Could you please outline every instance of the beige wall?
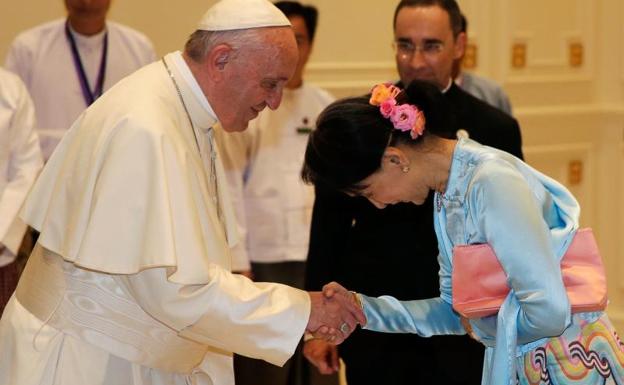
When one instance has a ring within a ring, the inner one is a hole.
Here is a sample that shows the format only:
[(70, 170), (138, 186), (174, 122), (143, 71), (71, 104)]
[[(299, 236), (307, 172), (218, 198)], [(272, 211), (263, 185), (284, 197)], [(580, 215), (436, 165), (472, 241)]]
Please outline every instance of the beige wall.
[[(159, 55), (181, 47), (198, 20), (206, 9), (216, 1), (184, 0), (180, 1), (164, 0), (112, 0), (110, 19), (126, 24), (145, 33), (153, 42)], [(4, 59), (11, 41), (20, 31), (31, 27), (48, 20), (64, 17), (65, 11), (63, 0), (21, 0), (13, 2), (10, 7), (4, 7), (0, 15), (0, 57)]]
[[(624, 48), (624, 3), (619, 0), (459, 0), (470, 21), (470, 41), (477, 46), (477, 72), (498, 80), (510, 94), (516, 115), (521, 123), (527, 161), (569, 186), (583, 206), (582, 223), (594, 227), (607, 265), (611, 303), (609, 311), (620, 331), (624, 331), (624, 248), (622, 244), (624, 224), (624, 64), (623, 60)], [(390, 43), (392, 39), (391, 20), (396, 0), (309, 0), (320, 9), (320, 22), (315, 51), (308, 69), (308, 79), (326, 87), (338, 96), (366, 92), (374, 82), (396, 78)], [(180, 47), (202, 13), (215, 0), (114, 0), (111, 18), (141, 30), (152, 39), (159, 55)], [(0, 57), (4, 59), (9, 42), (20, 30), (63, 15), (62, 0), (21, 0), (4, 7), (0, 13)], [(512, 66), (512, 48), (522, 44), (526, 47), (525, 64), (522, 68)], [(583, 60), (580, 66), (571, 65), (570, 44), (580, 44), (583, 48)], [(576, 181), (571, 172), (581, 164), (582, 175)]]
[[(325, 65), (337, 63), (364, 63), (378, 65), (380, 61), (391, 65), (391, 20), (394, 7), (394, 1), (362, 0), (312, 0), (306, 2), (318, 7), (320, 14), (319, 26), (317, 32), (317, 45), (312, 57), (312, 62)], [(152, 39), (159, 55), (180, 48), (200, 17), (207, 8), (217, 0), (113, 0), (109, 19), (126, 24), (143, 32)], [(21, 31), (48, 20), (65, 16), (63, 0), (21, 0), (13, 2), (10, 7), (4, 7), (0, 15), (0, 57), (3, 62), (11, 40)]]

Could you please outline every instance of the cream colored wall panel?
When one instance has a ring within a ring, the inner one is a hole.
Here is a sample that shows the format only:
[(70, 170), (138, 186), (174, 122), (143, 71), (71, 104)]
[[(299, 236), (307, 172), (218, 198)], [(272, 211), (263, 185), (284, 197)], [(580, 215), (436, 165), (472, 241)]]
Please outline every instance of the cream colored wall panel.
[(487, 59), (493, 57), (493, 38), (495, 35), (491, 29), (495, 26), (490, 22), (492, 19), (492, 8), (488, 2), (483, 0), (462, 0), (458, 2), (462, 12), (465, 16), (468, 22), (468, 44), (474, 44), (477, 48), (476, 67), (470, 71), (486, 75), (491, 74), (492, 70), (492, 61)]
[[(567, 187), (577, 199), (582, 208), (582, 214), (580, 219), (582, 227), (594, 226), (595, 222), (594, 192), (595, 180), (593, 173), (594, 165), (594, 155), (595, 151), (591, 143), (573, 143), (575, 144), (545, 145), (525, 146), (523, 150), (526, 162), (543, 173), (558, 181)], [(577, 165), (581, 165), (580, 176), (573, 171), (577, 169)]]
[(616, 3), (617, 6), (614, 5), (614, 10), (613, 15), (617, 18), (617, 22), (609, 23), (609, 25), (614, 25), (613, 27), (614, 33), (610, 34), (611, 39), (615, 44), (619, 44), (619, 51), (617, 54), (618, 61), (622, 83), (624, 83), (624, 39), (620, 39), (624, 34), (624, 23), (620, 22), (624, 19), (624, 5), (621, 1)]
[(602, 126), (606, 112), (600, 105), (575, 104), (560, 105), (546, 105), (539, 107), (521, 107), (516, 109), (515, 114), (522, 128), (523, 144), (526, 147), (540, 145), (555, 145), (581, 143), (589, 143), (596, 140), (596, 131)]
[(527, 47), (526, 54), (526, 67), (522, 69), (512, 69), (509, 76), (514, 76), (518, 70), (527, 75), (555, 75), (576, 74), (580, 72), (570, 65), (569, 43), (581, 43), (584, 51), (583, 64), (580, 71), (587, 74), (592, 64), (592, 49), (595, 39), (594, 35), (595, 13), (595, 2), (584, 0), (550, 0), (546, 2), (538, 0), (511, 0), (506, 3), (508, 43), (510, 47), (517, 42), (525, 43)]
[(312, 61), (321, 63), (344, 62), (376, 62), (390, 60), (394, 58), (392, 47), (393, 31), (392, 20), (395, 6), (399, 1), (359, 0), (311, 0), (302, 2), (314, 5), (319, 9), (319, 23)]
[[(498, 61), (502, 61), (503, 82), (513, 101), (515, 106), (532, 106), (578, 104), (591, 103), (594, 96), (596, 77), (595, 64), (596, 28), (598, 12), (596, 2), (584, 0), (550, 0), (546, 2), (535, 0), (508, 0), (500, 2), (500, 21), (498, 25), (505, 39), (501, 42)], [(513, 48), (516, 43), (525, 44), (525, 67), (515, 68), (513, 62)], [(572, 55), (575, 51), (570, 48), (573, 42), (583, 49), (581, 55)], [(575, 66), (570, 57), (581, 58), (583, 64)]]
[(617, 221), (614, 226), (615, 228), (614, 233), (615, 243), (617, 248), (618, 280), (617, 286), (622, 295), (622, 304), (624, 310), (624, 139), (619, 146), (619, 161), (617, 164), (620, 170), (615, 170), (615, 174), (620, 177), (617, 180), (618, 185), (613, 201), (609, 203), (615, 208), (614, 212), (617, 217)]
[(2, 3), (2, 10), (0, 14), (0, 65), (4, 64), (5, 59), (10, 43), (19, 32), (49, 20), (64, 16), (64, 7), (62, 0), (22, 0), (20, 1), (12, 1), (10, 5), (8, 1)]
[(504, 82), (504, 87), (513, 102), (514, 108), (517, 111), (523, 108), (529, 108), (545, 106), (561, 106), (565, 107), (571, 105), (584, 105), (593, 103), (594, 85), (593, 80), (572, 76), (553, 78), (555, 77), (542, 76), (538, 77), (534, 76), (528, 77), (517, 77), (510, 81)]
[(306, 70), (306, 81), (315, 84), (328, 90), (335, 96), (340, 98), (348, 96), (359, 95), (369, 92), (373, 85), (382, 82), (393, 82), (397, 80), (398, 76), (394, 62), (389, 61), (385, 62), (337, 62), (311, 63)]
[[(624, 187), (624, 144), (619, 144), (618, 149), (619, 161), (617, 165), (619, 169), (615, 171), (619, 177), (616, 181), (619, 185), (619, 193), (615, 196), (615, 200), (611, 201), (605, 199), (606, 203), (615, 208), (615, 212), (619, 220), (614, 230), (613, 228), (613, 235), (618, 251), (617, 264), (607, 263), (607, 275), (609, 287), (609, 306), (607, 310), (612, 321), (621, 336), (624, 331), (624, 247), (622, 244), (624, 240), (624, 197), (622, 194)], [(611, 272), (615, 273), (609, 274)]]
[[(387, 60), (392, 57), (392, 19), (395, 3), (388, 1), (364, 0), (310, 0), (303, 3), (315, 5), (319, 10), (319, 23), (317, 31), (316, 46), (312, 56), (312, 61), (326, 62), (339, 61), (368, 61)], [(189, 33), (193, 31), (199, 18), (217, 0), (186, 0), (182, 3), (165, 0), (114, 0), (110, 14), (110, 19), (126, 24), (143, 32), (152, 39), (159, 55), (181, 48)], [(4, 7), (0, 15), (0, 57), (3, 63), (10, 42), (21, 31), (46, 21), (61, 17), (65, 14), (62, 0), (24, 0), (19, 2), (12, 2), (10, 7)]]
[[(532, 165), (567, 185), (581, 203), (581, 222), (583, 226), (590, 226), (594, 229), (605, 265), (608, 280), (610, 304), (608, 311), (619, 330), (624, 330), (624, 248), (622, 244), (624, 223), (624, 106), (617, 107), (602, 105), (569, 105), (521, 108), (516, 111), (523, 128), (524, 149), (527, 160)], [(583, 162), (583, 174), (581, 183), (574, 185), (569, 184), (569, 162)]]
[(607, 108), (602, 119), (598, 119), (594, 127), (588, 127), (595, 137), (598, 144), (597, 151), (600, 155), (596, 170), (596, 188), (599, 193), (595, 196), (597, 209), (596, 227), (598, 231), (597, 236), (606, 269), (609, 287), (609, 295), (610, 301), (609, 312), (616, 317), (620, 327), (624, 326), (624, 321), (622, 317), (624, 309), (624, 257), (622, 245), (624, 222), (621, 212), (624, 201), (622, 191), (623, 181), (620, 177), (624, 174), (623, 169), (622, 145), (624, 140), (624, 111), (620, 108), (615, 109)]
[[(162, 55), (173, 50), (181, 49), (187, 37), (194, 29), (200, 17), (217, 0), (184, 0), (183, 4), (169, 0), (113, 0), (108, 19), (120, 22), (143, 32), (153, 41), (158, 55)], [(65, 17), (65, 11), (63, 0), (22, 0), (12, 2), (10, 7), (3, 7), (0, 18), (0, 60), (3, 64), (10, 43), (19, 32), (44, 22), (58, 18)]]

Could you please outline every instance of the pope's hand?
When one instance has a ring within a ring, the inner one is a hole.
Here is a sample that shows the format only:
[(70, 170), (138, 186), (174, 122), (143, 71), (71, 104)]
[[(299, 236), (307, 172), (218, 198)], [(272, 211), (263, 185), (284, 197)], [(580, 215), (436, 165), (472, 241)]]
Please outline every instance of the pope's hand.
[(321, 292), (309, 292), (311, 300), (311, 309), (309, 321), (306, 329), (316, 337), (324, 339), (332, 343), (337, 344), (341, 343), (354, 330), (358, 323), (362, 324), (366, 322), (362, 309), (351, 294), (345, 295), (338, 293), (329, 296)]
[(304, 356), (315, 366), (316, 366), (320, 373), (327, 375), (335, 373), (339, 370), (339, 360), (337, 347), (321, 339), (316, 338), (307, 341), (304, 343), (303, 352)]

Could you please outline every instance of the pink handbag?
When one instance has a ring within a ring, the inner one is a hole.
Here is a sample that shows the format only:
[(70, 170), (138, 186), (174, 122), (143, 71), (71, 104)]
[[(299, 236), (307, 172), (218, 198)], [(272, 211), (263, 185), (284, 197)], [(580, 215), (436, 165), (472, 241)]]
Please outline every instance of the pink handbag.
[[(497, 313), (510, 290), (507, 284), (507, 278), (492, 248), (487, 244), (457, 246), (453, 248), (452, 294), (454, 309), (466, 318), (479, 318)], [(561, 261), (561, 267), (563, 280), (571, 305), (573, 313), (605, 310), (607, 303), (607, 287), (603, 263), (591, 228), (585, 228), (577, 231), (569, 247)]]

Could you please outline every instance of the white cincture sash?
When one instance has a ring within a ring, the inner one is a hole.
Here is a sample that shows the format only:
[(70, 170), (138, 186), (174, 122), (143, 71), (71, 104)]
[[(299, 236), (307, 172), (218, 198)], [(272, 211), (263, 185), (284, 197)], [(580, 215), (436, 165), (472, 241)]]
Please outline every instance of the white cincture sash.
[(141, 365), (173, 373), (191, 374), (194, 368), (201, 363), (209, 347), (193, 341), (180, 337), (175, 330), (166, 326), (147, 314), (111, 275), (78, 268), (61, 257), (37, 244), (29, 260), (16, 291), (17, 300), (30, 312), (43, 322), (66, 334), (102, 349), (116, 356)]

